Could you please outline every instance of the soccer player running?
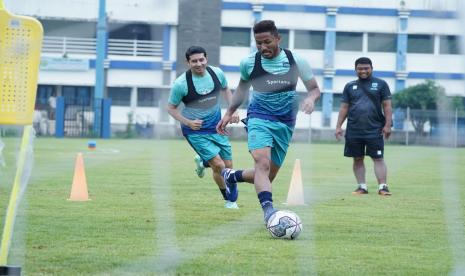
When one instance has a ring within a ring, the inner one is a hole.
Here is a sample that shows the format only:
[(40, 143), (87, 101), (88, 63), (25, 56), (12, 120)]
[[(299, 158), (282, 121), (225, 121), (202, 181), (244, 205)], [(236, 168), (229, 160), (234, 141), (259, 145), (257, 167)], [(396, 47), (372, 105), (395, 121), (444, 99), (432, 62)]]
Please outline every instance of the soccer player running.
[(374, 171), (378, 184), (378, 194), (382, 196), (390, 196), (391, 194), (386, 183), (387, 172), (387, 168), (383, 158), (384, 154), (384, 138), (388, 139), (391, 133), (392, 114), (391, 95), (389, 87), (385, 81), (372, 76), (373, 69), (371, 60), (366, 57), (360, 57), (355, 62), (355, 69), (358, 79), (347, 83), (344, 88), (342, 98), (335, 134), (336, 138), (340, 140), (343, 134), (342, 125), (346, 118), (348, 118), (345, 136), (345, 143), (344, 156), (353, 158), (353, 170), (358, 186), (353, 194), (358, 195), (367, 194), (368, 190), (365, 178), (365, 173), (364, 156), (367, 155), (371, 157), (374, 163)]
[[(229, 190), (224, 183), (220, 172), (225, 168), (233, 168), (231, 145), (227, 137), (218, 134), (215, 128), (221, 117), (221, 111), (219, 103), (220, 91), (229, 104), (232, 98), (232, 94), (228, 87), (227, 81), (223, 71), (219, 68), (207, 65), (207, 54), (204, 48), (197, 46), (191, 46), (185, 53), (186, 60), (190, 69), (185, 72), (175, 80), (170, 93), (167, 110), (172, 117), (181, 123), (181, 129), (183, 134), (190, 145), (198, 155), (195, 159), (196, 163), (206, 161), (213, 171), (213, 179), (218, 186), (225, 201), (225, 208), (238, 209), (236, 201), (238, 196), (237, 189), (233, 191)], [(236, 112), (231, 117), (230, 123), (239, 123), (239, 117)], [(182, 101), (185, 106), (181, 112), (178, 107)]]
[(264, 213), (265, 224), (271, 215), (276, 211), (273, 207), (272, 190), (272, 183), (284, 161), (294, 128), (299, 105), (299, 97), (296, 91), (297, 80), (300, 76), (308, 92), (301, 106), (302, 111), (308, 114), (313, 113), (315, 102), (320, 97), (320, 91), (308, 62), (297, 54), (279, 46), (281, 37), (273, 20), (264, 20), (255, 24), (253, 28), (254, 36), (258, 51), (250, 55), (241, 61), (240, 66), (241, 79), (233, 97), (232, 102), (222, 120), (218, 123), (217, 128), (218, 133), (227, 135), (226, 125), (233, 120), (233, 115), (244, 100), (248, 98), (249, 88), (253, 87), (252, 96), (248, 107), (246, 125), (248, 132), (248, 148), (254, 161), (254, 168), (242, 171), (235, 171), (231, 169), (225, 169), (222, 174), (227, 185), (234, 186), (237, 181), (244, 180), (248, 182), (253, 180), (258, 198)]

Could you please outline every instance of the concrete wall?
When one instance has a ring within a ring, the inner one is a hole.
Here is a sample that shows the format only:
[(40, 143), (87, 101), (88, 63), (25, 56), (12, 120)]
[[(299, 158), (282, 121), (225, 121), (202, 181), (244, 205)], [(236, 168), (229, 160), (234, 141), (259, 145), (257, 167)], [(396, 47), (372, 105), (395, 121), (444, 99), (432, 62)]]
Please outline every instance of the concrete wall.
[(208, 56), (209, 64), (217, 66), (219, 65), (219, 46), (221, 42), (221, 16), (222, 0), (198, 0), (194, 1), (188, 0), (179, 0), (179, 15), (177, 33), (177, 74), (184, 72), (187, 68), (185, 64), (185, 52), (190, 46), (195, 45), (201, 46), (205, 48)]

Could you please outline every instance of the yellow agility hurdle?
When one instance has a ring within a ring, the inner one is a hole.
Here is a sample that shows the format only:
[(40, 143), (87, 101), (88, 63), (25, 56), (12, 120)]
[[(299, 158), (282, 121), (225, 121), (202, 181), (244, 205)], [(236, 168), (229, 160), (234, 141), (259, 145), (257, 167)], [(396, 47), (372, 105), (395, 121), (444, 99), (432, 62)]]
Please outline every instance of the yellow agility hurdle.
[(35, 102), (43, 32), (42, 24), (35, 19), (23, 16), (17, 16), (12, 14), (5, 10), (3, 0), (0, 0), (0, 124), (19, 125), (24, 126), (23, 130), (21, 146), (19, 152), (15, 177), (7, 209), (1, 243), (0, 256), (0, 266), (6, 266), (8, 259), (8, 254), (11, 241), (16, 211), (19, 201), (21, 182), (27, 156), (27, 150), (32, 134), (32, 125)]

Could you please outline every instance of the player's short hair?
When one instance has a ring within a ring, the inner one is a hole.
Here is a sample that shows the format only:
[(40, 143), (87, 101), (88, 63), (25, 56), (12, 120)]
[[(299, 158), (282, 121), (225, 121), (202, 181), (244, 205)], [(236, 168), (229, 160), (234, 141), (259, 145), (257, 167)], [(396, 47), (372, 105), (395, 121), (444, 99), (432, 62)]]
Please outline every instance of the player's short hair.
[(272, 35), (277, 36), (279, 35), (278, 30), (273, 20), (263, 20), (256, 23), (255, 24), (253, 28), (253, 30), (254, 34), (268, 32), (270, 32)]
[(373, 68), (372, 64), (372, 60), (367, 57), (362, 57), (358, 58), (355, 62), (355, 66), (356, 68), (358, 64), (369, 64), (371, 68), (372, 66)]
[(188, 48), (185, 54), (186, 60), (189, 61), (191, 55), (203, 53), (206, 58), (207, 56), (206, 50), (203, 47), (199, 46), (192, 46)]

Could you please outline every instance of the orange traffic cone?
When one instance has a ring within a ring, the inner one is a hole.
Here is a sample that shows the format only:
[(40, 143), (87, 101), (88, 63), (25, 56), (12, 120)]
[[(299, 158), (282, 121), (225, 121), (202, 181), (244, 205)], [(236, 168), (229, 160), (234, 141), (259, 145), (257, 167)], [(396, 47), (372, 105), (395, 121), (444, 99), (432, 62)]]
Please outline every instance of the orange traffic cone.
[(300, 163), (300, 159), (296, 159), (294, 166), (287, 198), (286, 204), (289, 205), (306, 205), (304, 199), (304, 195), (302, 179), (301, 168)]
[(74, 175), (71, 192), (70, 196), (68, 200), (75, 201), (85, 201), (89, 200), (87, 185), (83, 158), (82, 153), (78, 153), (76, 158)]

